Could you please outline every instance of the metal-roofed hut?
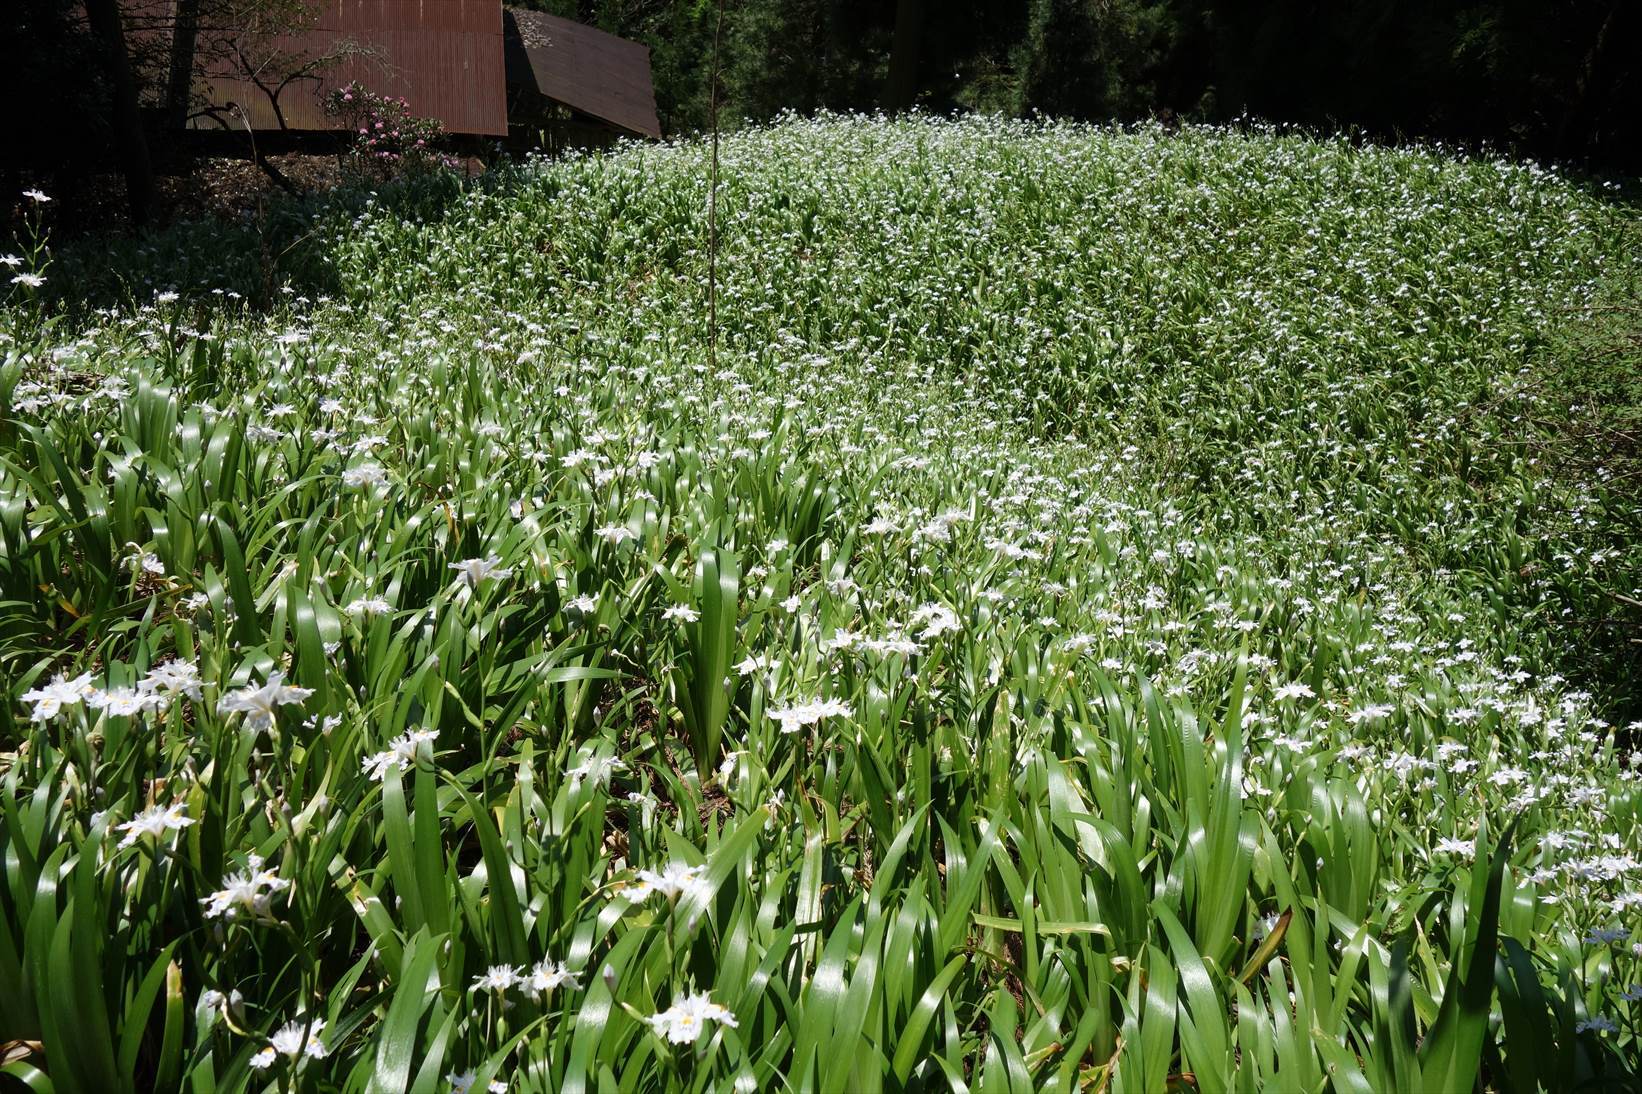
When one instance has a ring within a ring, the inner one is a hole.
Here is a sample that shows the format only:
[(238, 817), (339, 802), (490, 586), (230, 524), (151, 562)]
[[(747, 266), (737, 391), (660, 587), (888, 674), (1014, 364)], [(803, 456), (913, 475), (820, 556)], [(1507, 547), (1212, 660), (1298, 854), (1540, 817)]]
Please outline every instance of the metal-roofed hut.
[[(193, 35), (177, 34), (190, 0), (121, 0), (123, 8), (149, 43), (172, 55), (172, 71), (194, 71), (189, 128), (241, 128), (298, 135), (335, 131), (342, 123), (322, 111), (322, 94), (355, 81), (380, 94), (404, 98), (413, 115), (436, 118), (450, 134), (531, 140), (543, 132), (556, 144), (602, 144), (620, 135), (660, 138), (647, 47), (566, 19), (504, 8), (500, 0), (310, 0), (310, 16), (300, 31), (255, 39), (269, 78), (254, 81), (244, 74), (245, 65), (213, 63), (234, 52), (234, 29), (200, 25)], [(264, 88), (305, 59), (329, 58), (279, 94), (277, 112)], [(179, 47), (192, 56), (178, 68)]]
[(540, 126), (575, 144), (598, 143), (607, 132), (654, 139), (661, 137), (647, 46), (564, 18), (510, 7), (503, 12), (503, 32), (510, 121), (516, 129)]

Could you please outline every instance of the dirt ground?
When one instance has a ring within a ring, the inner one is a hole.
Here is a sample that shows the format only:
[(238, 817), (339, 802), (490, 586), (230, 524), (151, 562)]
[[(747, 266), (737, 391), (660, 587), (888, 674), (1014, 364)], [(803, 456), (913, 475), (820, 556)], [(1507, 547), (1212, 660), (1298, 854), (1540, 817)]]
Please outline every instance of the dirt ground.
[[(158, 169), (155, 180), (158, 197), (152, 225), (161, 226), (175, 221), (211, 217), (235, 218), (255, 213), (261, 203), (281, 191), (277, 184), (248, 158), (202, 156)], [(0, 207), (0, 214), (11, 228), (30, 204), (20, 197), (22, 188), (37, 187), (51, 196), (47, 221), (56, 242), (86, 234), (129, 231), (130, 223), (123, 178), (113, 170), (22, 179), (15, 196), (7, 195)], [(297, 191), (308, 192), (332, 187), (341, 179), (337, 156), (290, 152), (268, 158)]]

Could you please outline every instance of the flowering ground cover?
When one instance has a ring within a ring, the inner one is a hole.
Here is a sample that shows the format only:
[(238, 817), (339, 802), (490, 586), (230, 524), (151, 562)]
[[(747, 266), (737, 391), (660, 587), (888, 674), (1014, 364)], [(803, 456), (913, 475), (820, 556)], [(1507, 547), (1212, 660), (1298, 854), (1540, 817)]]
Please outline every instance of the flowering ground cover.
[[(0, 742), (0, 1072), (39, 1090), (1076, 1089), (1134, 1091), (1635, 1089), (1642, 1004), (1641, 791), (1623, 677), (1589, 673), (1591, 638), (1571, 624), (1606, 592), (1638, 598), (1634, 502), (1599, 469), (1574, 475), (1543, 456), (1535, 429), (1567, 408), (1541, 375), (1558, 334), (1641, 269), (1629, 213), (1536, 166), (1241, 131), (823, 118), (744, 132), (724, 142), (718, 348), (707, 352), (704, 147), (669, 144), (339, 195), (281, 213), (300, 228), (275, 249), (257, 227), (186, 226), (135, 245), (18, 257), (0, 367)], [(100, 311), (41, 302), (82, 289), (126, 296)]]

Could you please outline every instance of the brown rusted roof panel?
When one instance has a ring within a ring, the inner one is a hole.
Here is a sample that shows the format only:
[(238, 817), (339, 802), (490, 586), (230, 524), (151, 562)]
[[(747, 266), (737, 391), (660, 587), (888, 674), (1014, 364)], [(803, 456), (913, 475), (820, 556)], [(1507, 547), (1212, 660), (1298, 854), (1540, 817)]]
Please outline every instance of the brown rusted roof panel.
[[(347, 54), (313, 78), (292, 84), (278, 99), (288, 129), (303, 131), (336, 129), (338, 123), (324, 114), (319, 100), (324, 91), (356, 81), (381, 94), (405, 98), (413, 115), (438, 118), (449, 132), (503, 136), (507, 131), (501, 5), (495, 0), (318, 0), (314, 25), (304, 32), (256, 43), (258, 58), (273, 58), (268, 70), (287, 72), (305, 60), (338, 53)], [(252, 81), (230, 75), (226, 66), (213, 60), (223, 39), (202, 27), (199, 47), (209, 75), (202, 89), (213, 104), (235, 103), (243, 107), (255, 129), (277, 129), (280, 125), (267, 95)]]
[(572, 21), (536, 12), (507, 8), (506, 19), (508, 81), (533, 87), (547, 98), (635, 135), (661, 137), (647, 46)]

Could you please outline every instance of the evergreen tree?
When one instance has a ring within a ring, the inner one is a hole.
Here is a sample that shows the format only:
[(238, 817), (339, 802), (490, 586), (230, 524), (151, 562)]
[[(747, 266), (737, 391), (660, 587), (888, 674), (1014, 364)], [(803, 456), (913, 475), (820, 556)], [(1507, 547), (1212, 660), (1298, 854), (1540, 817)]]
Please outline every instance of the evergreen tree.
[(1088, 118), (1129, 117), (1144, 114), (1154, 103), (1153, 78), (1167, 51), (1171, 21), (1168, 3), (1143, 0), (1032, 0), (1025, 39), (1016, 54), (1019, 77), (1017, 109), (1023, 113), (1035, 110), (1049, 114)]

